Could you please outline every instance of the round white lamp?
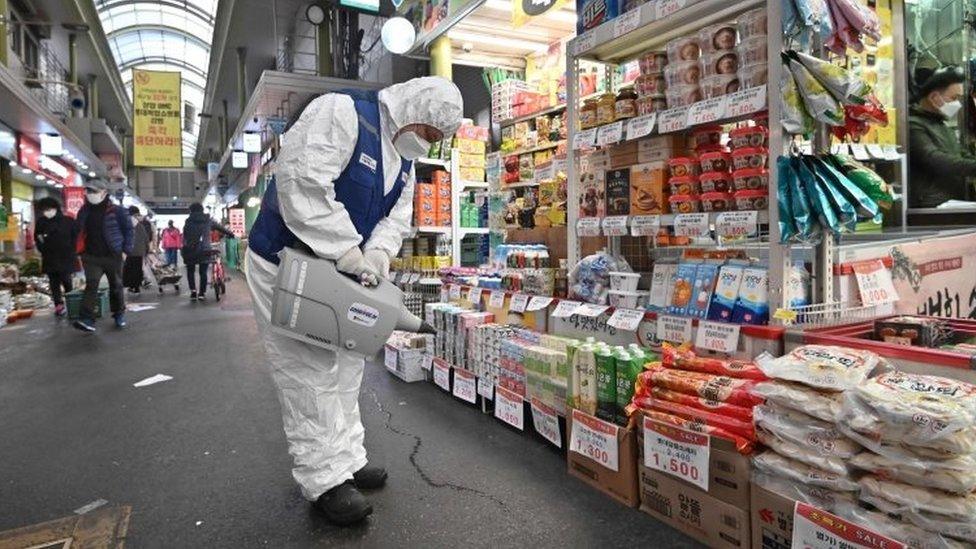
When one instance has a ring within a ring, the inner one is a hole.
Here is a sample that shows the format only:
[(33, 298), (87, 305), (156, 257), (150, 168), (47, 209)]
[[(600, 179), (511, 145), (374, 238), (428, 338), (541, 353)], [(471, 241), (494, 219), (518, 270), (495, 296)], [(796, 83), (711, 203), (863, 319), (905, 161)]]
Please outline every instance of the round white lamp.
[(394, 17), (387, 20), (382, 27), (381, 32), (381, 39), (384, 46), (387, 50), (395, 54), (402, 54), (408, 51), (414, 44), (416, 37), (416, 32), (412, 24), (406, 19), (402, 17)]

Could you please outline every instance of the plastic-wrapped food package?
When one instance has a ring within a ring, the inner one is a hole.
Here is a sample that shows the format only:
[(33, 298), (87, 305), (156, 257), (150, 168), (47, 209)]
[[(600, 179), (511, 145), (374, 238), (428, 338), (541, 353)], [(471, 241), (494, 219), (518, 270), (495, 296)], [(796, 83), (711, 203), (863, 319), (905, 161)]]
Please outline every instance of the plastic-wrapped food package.
[(756, 441), (755, 432), (751, 422), (739, 420), (716, 413), (713, 413), (668, 401), (653, 398), (635, 397), (634, 402), (642, 409), (649, 409), (704, 423), (751, 441)]
[(869, 475), (858, 480), (861, 492), (861, 499), (889, 513), (896, 514), (907, 512), (925, 515), (934, 515), (936, 519), (954, 522), (970, 523), (976, 526), (976, 494), (958, 495), (939, 490), (914, 486), (898, 482), (885, 480)]
[(790, 134), (800, 135), (812, 132), (814, 127), (814, 121), (806, 109), (798, 84), (789, 71), (785, 70), (782, 74), (781, 81), (781, 96), (782, 108), (781, 123), (785, 131)]
[(842, 492), (847, 491), (852, 492), (858, 490), (858, 484), (846, 476), (817, 469), (795, 460), (787, 458), (772, 451), (766, 451), (753, 457), (753, 465), (757, 470), (768, 474), (781, 476), (802, 483)]
[(879, 533), (897, 540), (903, 543), (911, 549), (964, 549), (965, 545), (941, 535), (937, 532), (930, 531), (875, 511), (870, 511), (854, 503), (843, 502), (830, 509), (825, 509), (856, 524), (869, 527)]
[(833, 126), (843, 125), (845, 120), (845, 113), (843, 107), (804, 65), (784, 55), (783, 59), (794, 79), (798, 88), (807, 112), (815, 119)]
[(677, 347), (665, 342), (662, 347), (662, 362), (665, 367), (744, 379), (750, 379), (760, 381), (768, 379), (754, 362), (731, 359), (724, 359), (698, 356), (690, 347), (686, 346)]
[(843, 435), (834, 425), (800, 412), (772, 405), (759, 405), (752, 410), (756, 427), (773, 435), (801, 446), (812, 452), (823, 456), (847, 460), (858, 454), (863, 449), (859, 444)]
[(833, 155), (827, 158), (838, 169), (853, 183), (857, 186), (882, 208), (890, 208), (893, 201), (890, 187), (885, 180), (872, 170), (861, 164), (848, 155)]
[(889, 442), (930, 449), (947, 457), (972, 454), (976, 449), (976, 386), (963, 382), (935, 376), (929, 376), (893, 371), (868, 380), (857, 386), (854, 391), (846, 395), (840, 424), (859, 436), (864, 445), (880, 453), (884, 453), (878, 443)]
[(791, 51), (790, 56), (801, 63), (823, 86), (836, 99), (843, 104), (856, 103), (860, 104), (871, 92), (870, 86), (862, 79), (838, 65), (798, 51)]
[[(650, 409), (642, 409), (642, 414), (650, 419), (669, 425), (690, 431), (706, 434), (732, 441), (740, 453), (747, 455), (751, 452), (754, 446), (754, 441), (724, 430), (718, 427), (712, 426), (697, 420), (684, 418), (671, 414)], [(628, 407), (628, 412), (632, 412), (639, 407), (635, 403)]]
[[(961, 540), (968, 542), (966, 547), (972, 547), (976, 542), (976, 523), (972, 520), (960, 520), (948, 519), (938, 514), (913, 511), (900, 511), (901, 516), (919, 527), (932, 532), (938, 532), (945, 536)], [(862, 500), (865, 499), (862, 491)]]
[(848, 491), (836, 491), (818, 486), (814, 486), (775, 474), (771, 474), (758, 470), (753, 470), (751, 477), (752, 481), (757, 485), (765, 489), (792, 500), (800, 501), (829, 512), (834, 512), (843, 506), (851, 506), (856, 505), (857, 500), (854, 492)]
[(600, 252), (583, 258), (569, 273), (570, 291), (570, 298), (580, 300), (591, 303), (606, 304), (609, 287), (609, 272), (633, 272), (626, 260), (603, 252)]
[(825, 391), (843, 391), (853, 388), (865, 380), (880, 362), (879, 356), (872, 352), (843, 347), (819, 345), (803, 345), (778, 358), (760, 357), (757, 361), (759, 368), (770, 378), (801, 383), (808, 386)]
[(651, 364), (638, 377), (638, 392), (641, 386), (650, 388), (656, 386), (687, 394), (694, 395), (717, 401), (748, 407), (762, 403), (762, 398), (751, 393), (756, 382), (752, 381), (701, 373), (678, 370)]
[[(802, 242), (812, 242), (818, 239), (822, 232), (822, 225), (817, 222), (823, 218), (814, 210), (810, 200), (810, 196), (806, 189), (810, 185), (816, 185), (811, 172), (799, 157), (791, 157), (791, 161), (796, 178), (796, 186), (790, 189), (791, 206), (797, 226), (798, 240)], [(836, 216), (833, 221), (836, 222)]]
[(742, 421), (747, 422), (753, 422), (753, 409), (746, 407), (729, 404), (700, 397), (677, 392), (659, 387), (652, 387), (651, 392), (652, 398), (666, 401), (697, 409), (722, 415)]
[(797, 383), (777, 381), (758, 382), (752, 389), (752, 393), (770, 403), (781, 407), (799, 411), (830, 423), (835, 423), (841, 414), (843, 402), (843, 393), (818, 391)]
[(847, 475), (849, 472), (843, 460), (838, 458), (825, 456), (812, 451), (808, 448), (785, 439), (757, 427), (756, 432), (757, 440), (780, 455), (816, 468), (823, 471), (839, 475)]
[(816, 182), (816, 191), (826, 199), (826, 203), (837, 219), (842, 232), (851, 232), (855, 230), (858, 219), (855, 208), (838, 189), (833, 183), (826, 173), (822, 170), (822, 166), (815, 157), (804, 157), (803, 159), (813, 174)]
[(830, 163), (818, 157), (813, 160), (817, 166), (817, 171), (822, 174), (829, 183), (838, 191), (845, 201), (854, 207), (858, 219), (863, 221), (879, 219), (880, 211), (878, 204)]
[(893, 458), (867, 451), (863, 451), (851, 458), (850, 463), (853, 467), (867, 471), (883, 479), (895, 480), (916, 486), (933, 488), (963, 495), (976, 490), (976, 457), (970, 455), (944, 460), (930, 460), (924, 461), (908, 456)]
[(792, 189), (798, 185), (795, 172), (793, 171), (791, 162), (789, 157), (781, 156), (777, 158), (778, 179), (777, 182), (779, 191), (777, 194), (777, 202), (779, 210), (779, 216), (780, 242), (785, 243), (789, 242), (795, 238), (797, 234), (797, 229), (791, 205), (791, 195)]

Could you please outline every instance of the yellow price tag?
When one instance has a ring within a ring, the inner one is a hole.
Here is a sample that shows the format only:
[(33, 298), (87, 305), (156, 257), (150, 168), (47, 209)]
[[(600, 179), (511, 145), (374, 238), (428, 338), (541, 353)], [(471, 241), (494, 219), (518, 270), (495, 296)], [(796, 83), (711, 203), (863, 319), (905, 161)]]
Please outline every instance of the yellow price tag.
[(798, 316), (796, 311), (787, 309), (779, 308), (773, 313), (773, 318), (789, 323), (795, 322)]

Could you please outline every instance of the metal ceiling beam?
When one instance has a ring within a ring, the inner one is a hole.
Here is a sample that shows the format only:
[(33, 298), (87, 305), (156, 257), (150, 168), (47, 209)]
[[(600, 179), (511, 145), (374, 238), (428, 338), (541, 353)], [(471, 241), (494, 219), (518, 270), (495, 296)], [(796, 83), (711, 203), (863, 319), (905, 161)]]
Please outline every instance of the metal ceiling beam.
[(97, 9), (98, 13), (106, 12), (118, 7), (141, 4), (145, 4), (151, 7), (168, 6), (191, 14), (208, 24), (213, 25), (214, 19), (204, 11), (191, 3), (172, 0), (156, 0), (152, 1), (142, 0), (120, 0), (116, 1), (101, 2)]
[[(145, 57), (146, 56), (119, 65), (119, 73), (143, 64), (154, 63), (173, 65), (193, 73), (202, 78), (205, 82), (207, 75), (198, 67), (187, 64), (185, 61), (159, 56), (153, 56)], [(124, 81), (127, 85), (130, 81)]]
[(209, 53), (210, 48), (210, 44), (180, 28), (165, 25), (153, 24), (140, 24), (136, 25), (131, 25), (114, 30), (106, 36), (109, 41), (116, 40), (121, 37), (128, 34), (137, 33), (141, 31), (158, 31), (165, 35), (174, 35), (182, 37), (188, 41), (196, 44)]

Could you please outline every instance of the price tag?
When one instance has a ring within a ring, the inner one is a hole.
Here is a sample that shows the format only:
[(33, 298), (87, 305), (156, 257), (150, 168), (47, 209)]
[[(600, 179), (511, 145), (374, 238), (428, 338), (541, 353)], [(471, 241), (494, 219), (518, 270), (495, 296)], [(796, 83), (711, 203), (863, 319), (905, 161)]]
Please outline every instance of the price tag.
[(482, 293), (481, 288), (473, 287), (469, 287), (467, 294), (467, 301), (472, 304), (476, 305), (480, 303), (481, 293)]
[(500, 308), (504, 306), (505, 295), (506, 295), (504, 291), (492, 291), (490, 294), (488, 305), (491, 308)]
[(451, 389), (450, 384), (450, 373), (451, 367), (443, 359), (437, 358), (433, 358), (433, 376), (435, 384), (436, 385), (446, 391), (450, 392)]
[(851, 144), (850, 146), (852, 154), (856, 160), (864, 161), (868, 161), (871, 159), (870, 155), (867, 150), (866, 146), (862, 144)]
[(603, 218), (602, 222), (601, 222), (603, 234), (607, 236), (624, 236), (628, 234), (628, 216), (612, 216)]
[(561, 300), (555, 308), (552, 314), (553, 318), (568, 318), (575, 314), (576, 310), (580, 307), (581, 303), (576, 301)]
[(892, 275), (890, 270), (886, 267), (881, 259), (856, 262), (852, 265), (859, 289), (862, 304), (867, 306), (884, 304), (897, 301), (899, 297), (893, 285)]
[(422, 357), (421, 365), (422, 369), (429, 371), (432, 369), (433, 356), (429, 353), (425, 353)]
[(398, 356), (396, 348), (390, 345), (385, 345), (384, 364), (386, 368), (390, 371), (396, 371), (397, 367), (397, 358)]
[(533, 419), (533, 424), (536, 431), (538, 433), (557, 447), (562, 448), (561, 432), (559, 426), (558, 417), (556, 411), (543, 403), (538, 399), (534, 397), (531, 400), (531, 407)]
[(898, 151), (897, 145), (884, 145), (883, 149), (884, 151), (884, 159), (891, 161), (899, 161), (902, 156)]
[(741, 240), (758, 235), (758, 211), (739, 211), (737, 212), (723, 212), (717, 215), (715, 224), (716, 232), (720, 242)]
[(408, 279), (408, 283), (415, 283), (419, 281), (421, 277), (421, 273), (411, 273)]
[(613, 37), (616, 38), (637, 29), (640, 25), (640, 15), (641, 11), (638, 7), (626, 12), (614, 19), (613, 28)]
[(450, 285), (450, 298), (452, 301), (461, 299), (461, 286), (457, 285)]
[(586, 317), (597, 317), (601, 315), (609, 309), (609, 306), (596, 304), (584, 303), (577, 308), (575, 314)]
[(657, 328), (657, 339), (661, 341), (666, 341), (681, 344), (692, 341), (692, 318), (662, 315), (658, 317)]
[(524, 405), (523, 398), (517, 394), (501, 387), (496, 387), (496, 393), (494, 414), (496, 418), (512, 426), (519, 430), (524, 430)]
[(660, 215), (647, 215), (645, 216), (635, 216), (631, 217), (631, 236), (656, 236), (660, 229)]
[(575, 41), (574, 54), (578, 56), (590, 50), (595, 46), (596, 36), (595, 28), (588, 31), (577, 37)]
[(513, 312), (524, 312), (529, 300), (529, 296), (525, 294), (517, 293), (511, 297), (509, 306), (509, 310)]
[(842, 547), (852, 549), (905, 549), (906, 545), (878, 533), (874, 531), (802, 502), (796, 501), (793, 514), (792, 548), (823, 547)]
[(723, 95), (717, 97), (698, 102), (692, 105), (688, 112), (688, 125), (692, 126), (711, 123), (721, 119), (725, 117), (728, 103), (728, 95)]
[(586, 130), (583, 130), (575, 134), (574, 142), (573, 146), (574, 150), (578, 150), (586, 148), (591, 148), (595, 145), (597, 133), (597, 128), (591, 128)]
[(772, 317), (775, 319), (782, 320), (785, 324), (790, 324), (794, 323), (797, 319), (798, 315), (797, 311), (783, 308), (779, 308), (773, 313)]
[(616, 472), (619, 468), (618, 426), (606, 422), (573, 409), (570, 443), (570, 450), (590, 459), (611, 470)]
[(695, 340), (695, 346), (699, 349), (709, 350), (723, 353), (732, 354), (737, 353), (740, 332), (741, 328), (739, 324), (730, 324), (708, 321), (699, 321), (698, 329)]
[(449, 287), (445, 286), (442, 285), (440, 289), (440, 302), (445, 303), (449, 301)]
[(692, 237), (709, 236), (710, 231), (709, 222), (709, 213), (689, 213), (687, 214), (677, 214), (674, 219), (674, 229), (675, 235)]
[(554, 178), (554, 168), (551, 162), (547, 166), (539, 167), (535, 168), (534, 176), (535, 182), (540, 182), (544, 180), (550, 180)]
[(546, 308), (553, 301), (553, 297), (539, 296), (532, 296), (527, 305), (525, 310), (529, 312), (541, 310)]
[(681, 131), (687, 128), (688, 122), (688, 107), (680, 107), (663, 111), (658, 114), (658, 133), (663, 134)]
[(623, 129), (623, 121), (620, 121), (602, 126), (598, 129), (597, 139), (596, 143), (600, 146), (604, 146), (617, 143), (622, 139)]
[(843, 154), (849, 154), (849, 149), (847, 143), (840, 143), (832, 145), (831, 150), (832, 154), (836, 155)]
[(885, 154), (883, 149), (880, 145), (876, 144), (867, 144), (866, 147), (868, 154), (874, 159), (885, 160)]
[(764, 85), (746, 89), (727, 95), (727, 100), (726, 117), (733, 118), (751, 114), (765, 109), (767, 104), (767, 87)]
[(800, 143), (798, 148), (799, 148), (801, 154), (809, 156), (813, 154), (813, 146), (812, 142), (808, 141), (803, 141), (805, 142)]
[(632, 118), (627, 121), (626, 134), (628, 140), (633, 140), (650, 134), (655, 126), (657, 117), (656, 113), (648, 114)]
[(578, 236), (586, 237), (589, 236), (600, 236), (601, 232), (601, 222), (600, 218), (580, 218), (577, 223), (577, 232)]
[(644, 317), (644, 311), (631, 309), (617, 308), (608, 320), (607, 324), (620, 330), (633, 332), (636, 331)]
[(553, 169), (555, 174), (561, 173), (565, 174), (567, 171), (567, 158), (554, 158), (552, 162)]
[(476, 376), (468, 371), (458, 369), (454, 369), (454, 381), (452, 394), (456, 397), (466, 402), (475, 403), (477, 398), (476, 383)]
[(644, 465), (688, 482), (707, 492), (709, 485), (710, 436), (652, 420), (644, 416), (643, 422), (644, 442)]
[(477, 390), (479, 395), (488, 400), (493, 400), (493, 395), (494, 387), (492, 382), (483, 377), (479, 377), (477, 381)]
[(657, 3), (655, 13), (655, 19), (662, 19), (684, 8), (687, 4), (687, 0), (659, 0)]

